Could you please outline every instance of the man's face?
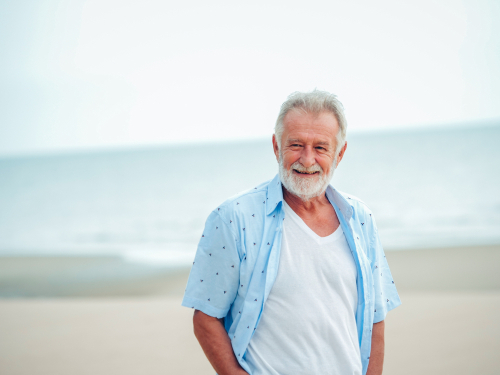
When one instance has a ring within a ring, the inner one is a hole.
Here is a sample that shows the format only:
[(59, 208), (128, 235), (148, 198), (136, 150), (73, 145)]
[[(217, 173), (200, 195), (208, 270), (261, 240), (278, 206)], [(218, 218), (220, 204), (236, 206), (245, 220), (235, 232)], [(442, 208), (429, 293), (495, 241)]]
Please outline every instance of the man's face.
[(308, 200), (323, 193), (332, 177), (334, 170), (342, 158), (345, 151), (345, 145), (336, 156), (337, 141), (336, 136), (339, 130), (338, 121), (331, 112), (322, 112), (318, 114), (305, 113), (301, 111), (291, 110), (285, 117), (283, 121), (283, 131), (280, 150), (274, 137), (273, 139), (274, 151), (280, 166), (280, 176), (285, 187), (289, 192), (300, 197), (304, 200)]

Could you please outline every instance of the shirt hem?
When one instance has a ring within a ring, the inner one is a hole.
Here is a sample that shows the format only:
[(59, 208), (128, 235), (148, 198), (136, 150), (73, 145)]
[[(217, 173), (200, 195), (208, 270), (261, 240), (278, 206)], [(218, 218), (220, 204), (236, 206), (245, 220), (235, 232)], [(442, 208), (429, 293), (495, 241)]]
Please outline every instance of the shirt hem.
[(387, 315), (388, 312), (392, 310), (401, 305), (401, 302), (398, 298), (398, 301), (392, 302), (391, 300), (388, 304), (387, 310), (380, 314), (375, 313), (373, 321), (373, 323), (378, 323), (384, 320)]
[(223, 310), (210, 305), (206, 302), (189, 296), (184, 296), (181, 305), (185, 307), (192, 308), (201, 311), (207, 315), (220, 319), (226, 317), (227, 313), (228, 313), (229, 309)]

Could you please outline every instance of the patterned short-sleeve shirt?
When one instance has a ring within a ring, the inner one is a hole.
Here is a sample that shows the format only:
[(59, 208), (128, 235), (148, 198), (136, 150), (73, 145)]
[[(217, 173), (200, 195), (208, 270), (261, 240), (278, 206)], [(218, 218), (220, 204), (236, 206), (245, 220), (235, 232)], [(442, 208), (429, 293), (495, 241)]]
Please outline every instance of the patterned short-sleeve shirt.
[[(245, 359), (245, 353), (251, 338), (258, 325), (265, 303), (277, 275), (282, 235), (282, 226), (285, 216), (282, 204), (283, 198), (281, 183), (278, 174), (274, 179), (231, 198), (215, 209), (208, 217), (192, 267), (182, 305), (199, 310), (212, 317), (223, 318), (236, 357), (242, 367), (251, 374)], [(357, 269), (357, 287), (358, 301), (356, 320), (363, 373), (367, 370), (371, 348), (372, 324), (384, 320), (387, 312), (401, 304), (398, 294), (381, 245), (373, 215), (363, 202), (352, 196), (339, 192), (329, 185), (326, 195), (336, 212), (353, 256)]]

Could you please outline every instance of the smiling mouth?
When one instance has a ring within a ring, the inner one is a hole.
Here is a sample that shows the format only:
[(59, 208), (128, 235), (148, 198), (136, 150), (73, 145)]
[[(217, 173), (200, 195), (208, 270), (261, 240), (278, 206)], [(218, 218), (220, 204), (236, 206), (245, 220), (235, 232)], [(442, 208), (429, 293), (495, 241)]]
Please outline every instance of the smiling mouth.
[(302, 175), (310, 175), (319, 174), (319, 171), (310, 172), (304, 171), (299, 171), (295, 169), (294, 168), (294, 172), (295, 172)]

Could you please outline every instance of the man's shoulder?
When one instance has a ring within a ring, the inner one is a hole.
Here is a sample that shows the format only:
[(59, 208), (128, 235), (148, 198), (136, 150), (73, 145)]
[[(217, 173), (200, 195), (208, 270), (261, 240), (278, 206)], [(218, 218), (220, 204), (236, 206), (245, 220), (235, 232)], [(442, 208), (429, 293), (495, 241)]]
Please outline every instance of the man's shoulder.
[(243, 191), (227, 199), (217, 207), (214, 211), (218, 212), (221, 216), (228, 217), (246, 213), (250, 211), (256, 213), (262, 210), (264, 213), (267, 196), (268, 186), (272, 180), (268, 180), (252, 188)]
[(365, 202), (359, 198), (351, 194), (342, 191), (336, 190), (336, 192), (342, 196), (348, 204), (352, 207), (354, 215), (353, 216), (354, 220), (369, 221), (373, 220), (373, 215), (371, 210)]
[(348, 193), (336, 189), (336, 192), (340, 194), (351, 206), (356, 206), (356, 209), (358, 206), (363, 209), (370, 210), (366, 203), (358, 197)]
[(368, 207), (364, 201), (354, 195), (347, 193), (343, 191), (337, 190), (337, 192), (345, 198), (350, 203), (360, 204), (360, 205), (365, 207), (368, 208)]

